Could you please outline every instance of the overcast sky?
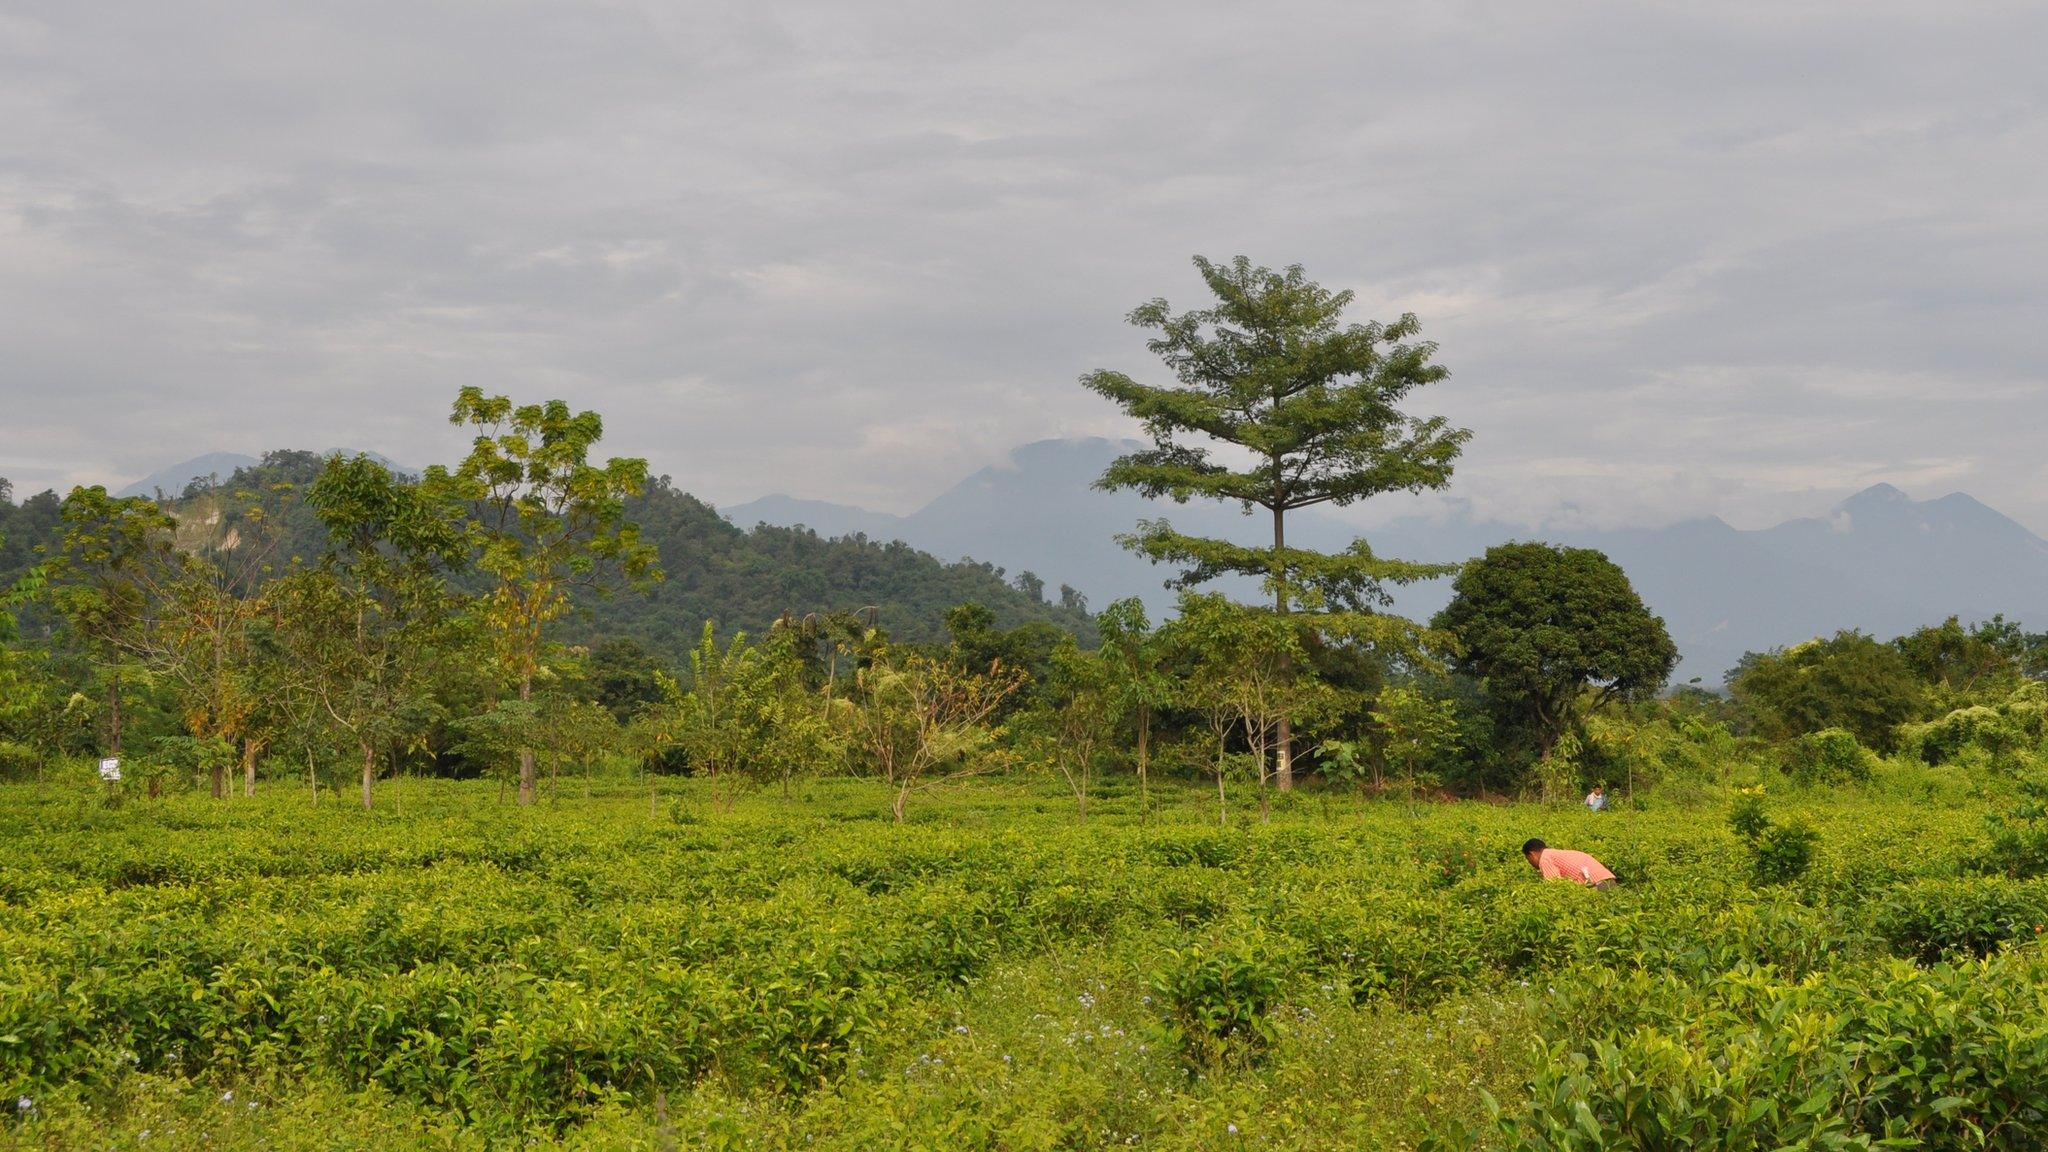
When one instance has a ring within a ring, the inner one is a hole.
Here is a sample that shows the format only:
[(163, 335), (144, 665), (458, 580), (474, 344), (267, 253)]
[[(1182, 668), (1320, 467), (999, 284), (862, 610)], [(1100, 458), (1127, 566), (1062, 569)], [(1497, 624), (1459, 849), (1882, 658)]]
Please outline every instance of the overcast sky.
[(1453, 494), (1492, 515), (1647, 524), (1712, 511), (1746, 527), (1806, 513), (1880, 479), (1924, 498), (1961, 488), (2048, 533), (2048, 5), (1935, 3), (1040, 3), (526, 3), (12, 0), (0, 8), (0, 469), (20, 490), (130, 479), (202, 451), (359, 445), (416, 465), (455, 457), (462, 441), (442, 419), (461, 385), (599, 409), (611, 453), (635, 455), (719, 504), (779, 491), (904, 512), (1020, 442), (1134, 429), (1074, 380), (1097, 366), (1156, 373), (1125, 312), (1150, 296), (1200, 305), (1190, 254), (1245, 255), (1357, 291), (1360, 318), (1417, 312), (1453, 378), (1417, 401), (1476, 430)]

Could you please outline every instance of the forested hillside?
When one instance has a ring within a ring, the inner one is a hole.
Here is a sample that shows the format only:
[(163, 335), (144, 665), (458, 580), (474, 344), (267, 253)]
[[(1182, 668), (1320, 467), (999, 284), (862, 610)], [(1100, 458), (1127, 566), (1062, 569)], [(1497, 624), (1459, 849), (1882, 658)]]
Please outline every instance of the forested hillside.
[(875, 618), (894, 638), (915, 642), (940, 640), (946, 635), (944, 616), (954, 606), (973, 601), (990, 609), (999, 627), (1011, 628), (1029, 621), (1050, 622), (1089, 638), (1094, 631), (1085, 611), (1037, 600), (1006, 581), (1002, 569), (969, 561), (945, 563), (902, 542), (881, 543), (859, 536), (828, 539), (808, 530), (763, 526), (750, 531), (736, 528), (709, 505), (675, 488), (665, 477), (629, 506), (629, 517), (641, 525), (643, 538), (659, 546), (665, 579), (650, 589), (585, 600), (583, 615), (565, 623), (565, 636), (631, 635), (653, 650), (674, 653), (695, 643), (704, 620), (716, 620), (722, 632), (741, 629), (757, 634), (782, 614), (875, 609)]
[(32, 496), (19, 505), (14, 504), (11, 482), (0, 476), (0, 586), (10, 586), (23, 571), (38, 562), (37, 546), (53, 543), (57, 537), (61, 500), (55, 492), (46, 491)]
[[(671, 660), (696, 643), (705, 620), (715, 621), (722, 635), (741, 630), (757, 634), (781, 615), (874, 609), (874, 620), (896, 639), (918, 643), (945, 637), (944, 613), (963, 602), (982, 603), (1005, 629), (1033, 620), (1052, 623), (1090, 640), (1094, 629), (1085, 611), (1035, 599), (1008, 581), (1000, 567), (968, 561), (946, 563), (904, 543), (824, 537), (808, 530), (766, 526), (744, 531), (664, 477), (629, 505), (628, 517), (641, 526), (643, 539), (657, 547), (666, 579), (648, 589), (581, 596), (578, 611), (557, 624), (558, 638), (576, 643), (623, 635)], [(281, 561), (312, 562), (327, 547), (322, 529), (295, 493), (303, 493), (318, 475), (324, 459), (315, 453), (276, 450), (255, 467), (238, 469), (220, 486), (226, 491), (278, 493), (288, 526)], [(52, 549), (61, 531), (58, 494), (45, 491), (17, 505), (9, 499), (0, 509), (0, 588), (38, 561), (38, 546)], [(174, 512), (215, 496), (195, 485), (173, 507)]]

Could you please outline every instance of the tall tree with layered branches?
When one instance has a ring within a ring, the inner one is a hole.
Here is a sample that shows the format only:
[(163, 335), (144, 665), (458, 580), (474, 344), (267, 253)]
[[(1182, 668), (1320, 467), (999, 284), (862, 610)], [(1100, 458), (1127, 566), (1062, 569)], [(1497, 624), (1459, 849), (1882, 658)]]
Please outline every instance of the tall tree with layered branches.
[[(1347, 641), (1400, 648), (1413, 647), (1416, 626), (1377, 611), (1391, 602), (1386, 586), (1447, 574), (1454, 568), (1379, 558), (1362, 538), (1333, 554), (1288, 545), (1287, 514), (1319, 505), (1347, 505), (1379, 494), (1442, 489), (1469, 434), (1439, 417), (1411, 416), (1399, 406), (1412, 392), (1447, 376), (1411, 313), (1387, 323), (1344, 323), (1353, 293), (1325, 290), (1295, 265), (1279, 271), (1253, 265), (1243, 256), (1223, 265), (1197, 256), (1194, 263), (1217, 301), (1211, 308), (1176, 313), (1160, 298), (1133, 310), (1129, 322), (1157, 333), (1147, 346), (1170, 368), (1177, 384), (1145, 385), (1120, 372), (1105, 370), (1084, 375), (1082, 383), (1142, 422), (1154, 445), (1114, 461), (1096, 485), (1185, 502), (1196, 497), (1236, 502), (1249, 515), (1257, 507), (1271, 515), (1271, 544), (1254, 546), (1176, 532), (1165, 519), (1146, 520), (1119, 541), (1153, 561), (1183, 568), (1171, 585), (1186, 589), (1232, 573), (1261, 578), (1278, 615), (1299, 614), (1299, 626)], [(1282, 715), (1275, 743), (1277, 785), (1285, 790), (1293, 784), (1291, 718)]]

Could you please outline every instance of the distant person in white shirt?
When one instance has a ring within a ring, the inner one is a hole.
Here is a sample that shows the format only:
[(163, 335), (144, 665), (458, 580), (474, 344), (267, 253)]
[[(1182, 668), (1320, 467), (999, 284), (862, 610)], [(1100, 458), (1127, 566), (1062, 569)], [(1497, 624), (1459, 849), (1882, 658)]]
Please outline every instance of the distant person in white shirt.
[(1585, 798), (1585, 803), (1589, 810), (1595, 812), (1604, 811), (1607, 806), (1607, 799), (1603, 786), (1596, 785)]

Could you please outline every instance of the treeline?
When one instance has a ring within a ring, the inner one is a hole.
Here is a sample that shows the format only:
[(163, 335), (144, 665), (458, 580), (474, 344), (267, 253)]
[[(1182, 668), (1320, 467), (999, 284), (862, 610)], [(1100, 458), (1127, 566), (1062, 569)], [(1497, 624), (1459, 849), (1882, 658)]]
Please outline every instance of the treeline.
[[(1105, 370), (1082, 381), (1144, 425), (1153, 443), (1115, 462), (1097, 484), (1176, 500), (1217, 499), (1269, 517), (1271, 543), (1254, 546), (1178, 533), (1166, 519), (1143, 521), (1122, 542), (1160, 564), (1182, 595), (1172, 619), (1155, 625), (1132, 599), (1092, 617), (1070, 588), (1050, 605), (1038, 578), (969, 563), (944, 565), (905, 546), (784, 529), (739, 530), (632, 459), (592, 460), (603, 422), (558, 401), (525, 406), (465, 388), (450, 417), (475, 435), (466, 458), (408, 479), (372, 459), (283, 453), (164, 505), (87, 488), (6, 505), (9, 643), (0, 667), (0, 772), (35, 772), (55, 757), (115, 752), (151, 790), (194, 778), (224, 796), (231, 773), (304, 772), (313, 786), (345, 768), (370, 806), (380, 773), (499, 774), (529, 804), (562, 767), (608, 763), (707, 775), (719, 796), (820, 773), (869, 774), (889, 784), (899, 820), (919, 792), (968, 775), (1035, 768), (1059, 776), (1084, 819), (1100, 776), (1128, 772), (1142, 798), (1156, 773), (1211, 779), (1225, 808), (1232, 778), (1256, 782), (1260, 808), (1307, 772), (1365, 792), (1533, 793), (1550, 798), (1725, 764), (1741, 741), (1810, 777), (1854, 776), (1869, 753), (2028, 756), (2042, 743), (2039, 697), (2046, 641), (2000, 619), (1968, 628), (1955, 621), (1886, 644), (1855, 633), (1745, 659), (1724, 697), (1691, 687), (1663, 696), (1678, 652), (1621, 570), (1599, 552), (1518, 541), (1458, 567), (1380, 557), (1364, 539), (1332, 554), (1287, 543), (1289, 512), (1447, 486), (1468, 433), (1408, 407), (1445, 373), (1411, 315), (1386, 324), (1344, 324), (1351, 295), (1240, 259), (1197, 263), (1214, 304), (1183, 313), (1155, 300), (1131, 313), (1173, 378), (1158, 386)], [(1389, 614), (1391, 586), (1455, 574), (1453, 601), (1428, 623)], [(1252, 607), (1200, 589), (1226, 574), (1261, 580), (1270, 601)]]
[(6, 600), (0, 607), (0, 773), (37, 773), (56, 758), (113, 754), (153, 793), (194, 775), (222, 795), (235, 768), (252, 789), (260, 769), (301, 768), (315, 784), (346, 758), (359, 768), (365, 805), (378, 775), (397, 769), (465, 773), (515, 768), (523, 799), (532, 799), (541, 760), (609, 753), (678, 764), (671, 723), (592, 733), (593, 714), (624, 721), (681, 681), (710, 683), (715, 670), (681, 671), (708, 634), (737, 668), (753, 659), (744, 632), (803, 631), (831, 679), (827, 619), (872, 641), (942, 641), (948, 612), (963, 601), (987, 602), (988, 627), (1006, 627), (1042, 651), (1070, 633), (1092, 639), (1092, 622), (1075, 594), (1049, 605), (1028, 573), (1014, 585), (985, 563), (945, 564), (905, 546), (778, 529), (743, 532), (635, 460), (590, 461), (602, 421), (556, 402), (523, 407), (467, 390), (453, 417), (478, 432), (470, 457), (417, 478), (395, 475), (376, 460), (277, 451), (222, 483), (198, 481), (173, 501), (115, 500), (98, 487), (0, 505)]

